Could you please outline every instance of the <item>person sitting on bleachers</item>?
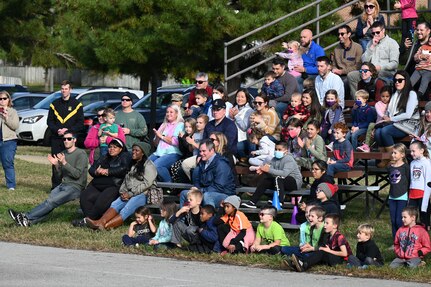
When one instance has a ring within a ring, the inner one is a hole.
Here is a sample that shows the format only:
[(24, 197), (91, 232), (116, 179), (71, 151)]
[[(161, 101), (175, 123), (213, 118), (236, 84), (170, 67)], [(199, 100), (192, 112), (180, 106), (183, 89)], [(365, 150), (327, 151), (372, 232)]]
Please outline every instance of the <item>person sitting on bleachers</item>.
[(353, 154), (353, 148), (350, 142), (346, 139), (346, 135), (348, 131), (348, 128), (346, 124), (341, 122), (337, 122), (334, 126), (334, 138), (335, 140), (333, 146), (333, 156), (327, 159), (328, 167), (327, 171), (328, 175), (333, 176), (338, 172), (343, 171), (349, 171), (353, 166), (354, 159)]
[[(374, 64), (378, 72), (380, 78), (391, 79), (397, 70), (399, 62), (399, 44), (393, 39), (385, 34), (385, 30), (384, 23), (380, 22), (374, 22), (371, 27), (373, 39), (368, 43), (367, 48), (362, 56), (362, 62), (370, 62)], [(357, 90), (358, 83), (361, 79), (359, 71), (353, 71), (348, 74), (351, 95), (353, 98)]]
[(317, 159), (326, 161), (327, 157), (326, 152), (324, 140), (322, 138), (319, 134), (320, 128), (320, 124), (317, 120), (313, 120), (308, 123), (307, 128), (307, 133), (306, 137), (299, 139), (298, 137), (298, 143), (302, 148), (304, 156), (295, 159), (298, 165), (307, 169), (311, 170), (313, 162)]
[(263, 85), (262, 83), (261, 91), (264, 95), (268, 96), (270, 100), (274, 100), (284, 95), (284, 87), (278, 79), (276, 79), (276, 75), (273, 71), (269, 71), (265, 73), (264, 77), (265, 79)]
[(424, 96), (428, 88), (429, 84), (431, 80), (431, 40), (428, 43), (421, 46), (415, 54), (414, 58), (417, 63), (415, 67), (415, 70), (411, 76), (412, 87), (416, 85), (416, 83), (420, 83), (417, 94), (419, 98), (424, 98), (428, 99), (428, 96)]
[(318, 73), (319, 73), (315, 80), (315, 89), (318, 97), (321, 104), (323, 104), (325, 94), (329, 90), (336, 90), (338, 95), (339, 105), (344, 109), (344, 100), (345, 96), (344, 91), (344, 84), (342, 79), (337, 75), (330, 71), (330, 60), (327, 56), (322, 56), (317, 58), (317, 63)]
[(280, 141), (280, 130), (281, 132), (280, 120), (277, 113), (274, 109), (269, 107), (269, 98), (262, 93), (255, 97), (254, 103), (255, 107), (255, 111), (251, 114), (250, 119), (250, 125), (251, 129), (255, 130), (259, 130), (266, 134), (271, 140), (276, 141)]
[(259, 175), (258, 180), (257, 187), (250, 201), (241, 203), (241, 206), (249, 208), (257, 208), (256, 204), (268, 188), (277, 188), (279, 192), (279, 197), (281, 204), (284, 200), (286, 192), (299, 189), (302, 185), (302, 176), (300, 170), (292, 156), (288, 151), (287, 145), (285, 142), (281, 142), (276, 145), (276, 150), (274, 154), (274, 157), (269, 164), (262, 165), (255, 171)]
[(376, 120), (376, 113), (374, 109), (367, 104), (369, 96), (368, 92), (364, 90), (358, 90), (356, 93), (356, 100), (354, 106), (352, 110), (352, 118), (353, 122), (352, 123), (351, 132), (349, 138), (355, 151), (358, 146), (358, 138), (362, 135), (366, 134), (368, 127), (370, 123), (374, 123)]
[(383, 86), (379, 92), (381, 100), (376, 103), (374, 107), (376, 112), (377, 118), (375, 123), (371, 122), (368, 126), (365, 140), (363, 144), (356, 149), (359, 151), (366, 152), (370, 152), (371, 150), (372, 142), (372, 138), (374, 134), (375, 127), (377, 124), (382, 122), (383, 118), (383, 117), (386, 113), (387, 109), (387, 106), (390, 100), (392, 93), (392, 88), (389, 86)]
[[(351, 40), (352, 33), (352, 29), (348, 25), (344, 25), (338, 28), (338, 34), (339, 44), (334, 49), (332, 61), (332, 72), (342, 78), (344, 85), (346, 91), (348, 91), (348, 85), (347, 74), (352, 71), (357, 70), (360, 66), (361, 62), (361, 58), (363, 51), (361, 45)], [(346, 93), (346, 98), (349, 97)]]
[[(337, 91), (331, 89), (326, 92), (324, 101), (324, 105), (323, 105), (326, 110), (321, 124), (321, 136), (326, 142), (331, 143), (334, 141), (334, 125), (339, 122), (343, 123), (345, 122), (343, 113), (342, 108), (339, 104)], [(330, 150), (331, 148), (329, 145), (328, 147)]]
[(296, 77), (300, 77), (303, 75), (302, 74), (294, 70), (294, 66), (299, 66), (297, 67), (303, 66), (303, 60), (301, 55), (302, 53), (300, 50), (300, 43), (297, 41), (292, 40), (287, 43), (283, 41), (282, 45), (286, 50), (283, 52), (274, 53), (278, 56), (283, 58), (288, 59), (288, 68), (289, 74), (290, 74), (296, 78)]
[[(313, 120), (317, 120), (318, 121), (320, 126), (321, 120), (322, 122), (323, 109), (320, 103), (313, 86), (312, 88), (308, 89), (304, 89), (301, 100), (302, 100), (302, 103), (306, 108), (309, 112), (310, 115), (307, 120), (304, 124), (304, 128), (306, 128), (307, 127), (309, 122)], [(305, 84), (308, 79), (307, 78), (304, 82), (304, 86), (305, 88)]]
[(373, 63), (368, 62), (364, 62), (359, 70), (361, 78), (357, 86), (357, 90), (364, 90), (368, 92), (369, 96), (368, 101), (368, 105), (374, 106), (376, 102), (380, 101), (380, 91), (385, 84), (383, 80), (378, 78), (378, 73)]
[(251, 157), (249, 158), (250, 168), (251, 171), (255, 171), (258, 167), (271, 161), (274, 156), (275, 147), (275, 143), (262, 133), (258, 131), (251, 131), (248, 135), (249, 141), (259, 147), (257, 150), (251, 152)]
[(308, 119), (310, 115), (310, 111), (302, 102), (302, 97), (301, 93), (293, 93), (292, 96), (291, 101), (284, 113), (282, 119), (282, 125), (283, 127), (281, 132), (282, 134), (282, 139), (286, 137), (286, 132), (287, 122), (293, 117), (299, 119), (304, 124)]
[(303, 143), (302, 139), (305, 137), (306, 133), (302, 128), (302, 121), (296, 118), (292, 118), (288, 121), (286, 129), (287, 134), (285, 138), (281, 140), (286, 141), (288, 148), (289, 153), (293, 156), (294, 159), (302, 157), (304, 155), (302, 147), (300, 143)]
[(423, 142), (426, 146), (430, 154), (431, 154), (431, 101), (426, 104), (424, 108), (424, 112), (425, 114), (421, 116), (420, 123), (420, 127), (418, 132), (418, 136), (415, 137), (416, 140), (419, 140)]

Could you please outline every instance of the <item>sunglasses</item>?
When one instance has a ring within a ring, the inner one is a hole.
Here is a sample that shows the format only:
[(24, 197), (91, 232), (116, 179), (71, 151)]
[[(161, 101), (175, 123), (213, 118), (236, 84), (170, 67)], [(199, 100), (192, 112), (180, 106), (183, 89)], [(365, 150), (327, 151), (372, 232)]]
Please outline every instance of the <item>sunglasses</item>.
[(207, 81), (197, 80), (196, 79), (196, 84), (202, 84)]
[(104, 117), (105, 116), (104, 112), (103, 114), (97, 114), (98, 117)]
[(342, 37), (347, 33), (341, 32), (337, 34), (339, 35), (337, 36), (342, 36)]
[(403, 83), (401, 82), (405, 81), (405, 78), (396, 78), (395, 81), (397, 83)]
[(121, 101), (125, 101), (129, 102), (133, 100), (126, 98), (122, 98)]
[(71, 141), (75, 138), (73, 137), (67, 137), (62, 139), (64, 140), (62, 141)]
[(369, 69), (360, 69), (359, 72), (361, 73), (365, 73), (369, 72)]
[(1, 99), (0, 97), (0, 100), (8, 100), (10, 98), (6, 97), (2, 97)]
[(371, 32), (371, 36), (372, 34), (373, 36), (377, 34), (378, 35), (379, 35), (381, 31), (374, 31), (376, 32)]
[(376, 7), (373, 5), (364, 5), (364, 9), (373, 9)]
[(256, 105), (260, 105), (264, 104), (264, 102), (260, 102), (254, 101), (253, 103)]

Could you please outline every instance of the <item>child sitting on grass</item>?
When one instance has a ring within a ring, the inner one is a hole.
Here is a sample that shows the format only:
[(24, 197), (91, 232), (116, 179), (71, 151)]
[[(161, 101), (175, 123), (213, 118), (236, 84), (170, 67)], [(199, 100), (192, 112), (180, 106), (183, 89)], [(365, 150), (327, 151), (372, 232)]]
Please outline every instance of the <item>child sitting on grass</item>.
[(394, 244), (396, 258), (391, 262), (390, 267), (395, 268), (406, 266), (412, 268), (420, 266), (425, 264), (425, 262), (422, 263), (422, 258), (430, 252), (431, 252), (430, 236), (424, 227), (416, 223), (419, 213), (417, 208), (412, 206), (408, 206), (403, 209), (402, 215), (403, 227), (399, 228), (396, 234)]
[[(321, 207), (312, 203), (306, 206), (306, 215), (307, 221), (300, 225), (300, 246), (282, 247), (282, 253), (288, 256), (294, 254), (300, 258), (303, 256), (307, 256), (310, 252), (318, 250), (320, 240), (323, 233), (323, 229), (324, 225), (323, 220), (324, 220), (325, 210)], [(286, 264), (291, 265), (288, 258)]]
[(328, 166), (327, 173), (330, 176), (334, 176), (334, 174), (340, 171), (349, 171), (353, 166), (354, 159), (353, 152), (353, 148), (350, 142), (346, 140), (346, 136), (348, 129), (345, 123), (338, 122), (334, 126), (334, 136), (335, 140), (333, 146), (333, 156), (327, 159)]
[(202, 223), (201, 227), (198, 230), (199, 242), (192, 243), (187, 247), (190, 251), (202, 253), (209, 253), (213, 251), (218, 253), (222, 250), (214, 250), (215, 244), (218, 240), (217, 226), (215, 224), (216, 217), (214, 216), (216, 212), (214, 207), (211, 205), (205, 205), (200, 208), (200, 220)]
[(324, 226), (325, 234), (323, 235), (322, 244), (317, 251), (312, 252), (307, 256), (300, 258), (293, 254), (291, 258), (291, 267), (297, 271), (302, 272), (315, 265), (320, 264), (325, 264), (330, 266), (334, 266), (338, 264), (342, 264), (352, 253), (350, 246), (345, 237), (338, 230), (340, 223), (340, 217), (335, 214), (329, 214), (325, 216)]
[(252, 225), (244, 213), (238, 210), (242, 199), (235, 195), (227, 197), (223, 202), (224, 214), (216, 224), (218, 225), (217, 229), (219, 237), (219, 243), (223, 246), (215, 248), (225, 249), (221, 252), (222, 256), (228, 252), (232, 254), (248, 252), (249, 248), (253, 243), (255, 239), (255, 234)]
[(372, 239), (374, 234), (374, 228), (369, 224), (361, 224), (357, 230), (357, 236), (358, 242), (356, 248), (356, 256), (350, 255), (348, 259), (348, 266), (352, 266), (359, 267), (364, 269), (371, 265), (374, 266), (383, 266), (384, 263), (383, 258), (377, 245)]
[(163, 201), (160, 206), (160, 213), (163, 219), (160, 222), (155, 236), (149, 241), (149, 245), (153, 245), (156, 250), (160, 248), (164, 249), (173, 247), (170, 242), (172, 237), (172, 226), (169, 222), (169, 218), (175, 213), (176, 209), (176, 203), (171, 201)]
[(125, 246), (130, 246), (142, 244), (148, 244), (150, 239), (152, 238), (157, 230), (157, 228), (151, 214), (150, 210), (147, 207), (141, 206), (135, 210), (135, 220), (130, 225), (127, 234), (123, 235), (122, 241)]
[(275, 216), (276, 218), (277, 210), (272, 206), (267, 206), (262, 208), (259, 214), (260, 222), (257, 228), (256, 237), (255, 241), (251, 247), (251, 252), (262, 253), (268, 253), (274, 255), (279, 254), (282, 248), (291, 245), (286, 235), (282, 226), (278, 223), (274, 221)]
[(177, 247), (181, 247), (182, 240), (186, 240), (188, 242), (192, 244), (199, 242), (199, 236), (197, 231), (202, 224), (200, 220), (200, 205), (202, 201), (203, 196), (200, 190), (196, 187), (192, 187), (187, 194), (187, 200), (181, 208), (172, 216), (169, 219), (170, 224), (172, 224), (172, 228), (173, 232), (171, 242), (177, 246)]

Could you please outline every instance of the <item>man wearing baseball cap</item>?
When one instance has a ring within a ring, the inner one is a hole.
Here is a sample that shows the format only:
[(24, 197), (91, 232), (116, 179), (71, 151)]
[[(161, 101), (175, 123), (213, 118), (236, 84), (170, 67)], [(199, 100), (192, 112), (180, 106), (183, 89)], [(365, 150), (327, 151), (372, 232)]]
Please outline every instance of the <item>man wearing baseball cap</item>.
[(226, 137), (228, 141), (227, 146), (227, 151), (235, 155), (237, 153), (238, 133), (237, 127), (233, 121), (226, 117), (226, 106), (225, 102), (221, 99), (217, 99), (213, 101), (212, 108), (212, 115), (214, 119), (209, 122), (205, 127), (203, 137), (204, 139), (209, 138), (209, 135), (213, 132), (219, 132), (223, 133)]

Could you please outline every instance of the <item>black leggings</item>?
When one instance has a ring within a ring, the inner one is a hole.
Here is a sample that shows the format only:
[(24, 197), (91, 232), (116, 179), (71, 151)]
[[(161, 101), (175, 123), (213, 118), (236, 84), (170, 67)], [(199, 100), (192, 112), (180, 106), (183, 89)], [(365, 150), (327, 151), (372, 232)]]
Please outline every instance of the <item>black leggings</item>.
[(110, 206), (113, 201), (118, 198), (119, 194), (119, 187), (114, 186), (106, 188), (101, 191), (99, 190), (90, 183), (85, 190), (81, 193), (80, 200), (80, 205), (83, 212), (85, 216), (91, 219), (96, 220), (102, 217), (104, 213)]
[[(262, 195), (265, 193), (266, 189), (274, 189), (276, 186), (275, 182), (276, 178), (272, 175), (266, 173), (259, 176), (256, 189), (251, 199), (255, 203), (257, 203)], [(286, 191), (292, 191), (298, 189), (296, 181), (293, 177), (289, 176), (284, 178), (278, 177), (279, 195), (281, 205), (283, 203)]]

